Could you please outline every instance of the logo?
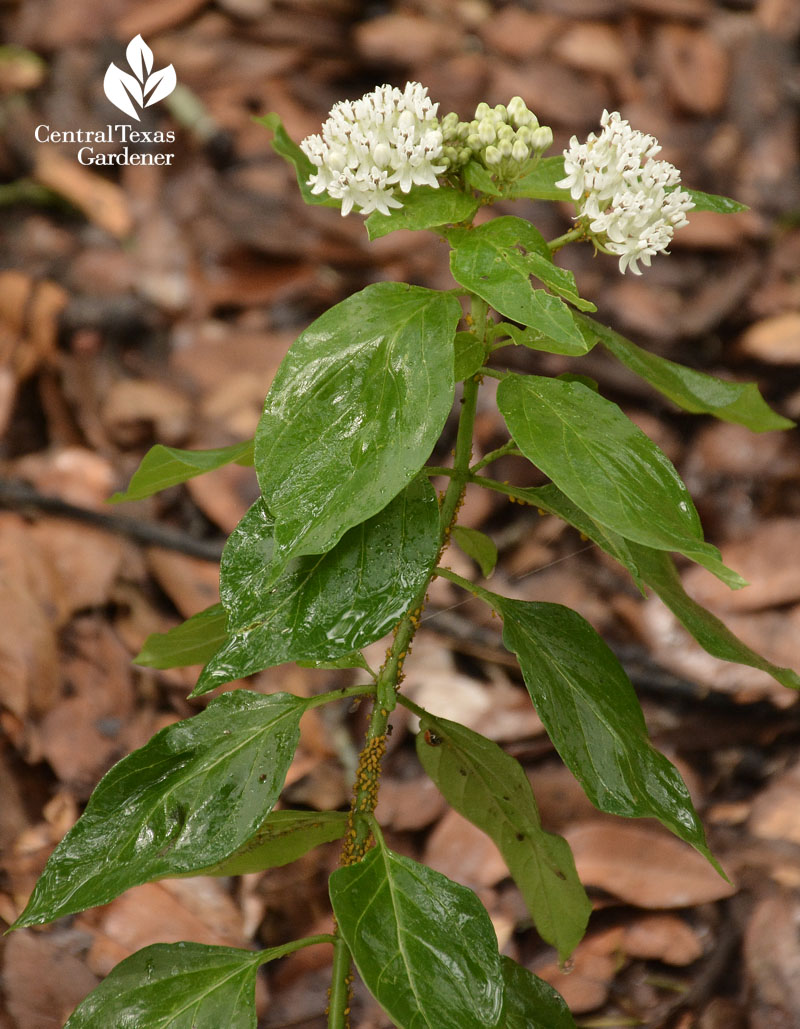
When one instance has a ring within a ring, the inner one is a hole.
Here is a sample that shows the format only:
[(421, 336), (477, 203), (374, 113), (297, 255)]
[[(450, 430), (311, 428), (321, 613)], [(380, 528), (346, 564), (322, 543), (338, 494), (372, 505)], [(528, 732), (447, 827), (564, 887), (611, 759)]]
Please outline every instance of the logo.
[(117, 108), (138, 121), (140, 117), (137, 108), (144, 109), (164, 99), (172, 93), (177, 84), (176, 74), (172, 64), (153, 72), (154, 55), (139, 33), (132, 39), (126, 48), (126, 58), (133, 74), (123, 71), (112, 62), (106, 72), (103, 85), (106, 96)]

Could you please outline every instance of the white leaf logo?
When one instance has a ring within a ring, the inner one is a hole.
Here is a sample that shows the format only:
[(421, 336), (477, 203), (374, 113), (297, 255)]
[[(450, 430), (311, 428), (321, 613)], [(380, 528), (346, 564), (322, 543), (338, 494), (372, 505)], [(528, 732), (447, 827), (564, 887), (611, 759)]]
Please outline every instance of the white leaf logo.
[(123, 71), (112, 62), (107, 69), (104, 80), (104, 90), (107, 97), (115, 106), (134, 119), (140, 120), (138, 109), (153, 105), (171, 94), (177, 85), (176, 73), (172, 64), (160, 70), (152, 71), (154, 59), (152, 51), (139, 34), (129, 42), (126, 51), (126, 58), (133, 74)]

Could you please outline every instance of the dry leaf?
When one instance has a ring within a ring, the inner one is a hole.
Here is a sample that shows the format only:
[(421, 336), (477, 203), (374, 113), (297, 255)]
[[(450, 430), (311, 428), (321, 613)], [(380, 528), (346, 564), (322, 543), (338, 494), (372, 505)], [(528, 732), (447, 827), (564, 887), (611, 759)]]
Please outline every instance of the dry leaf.
[(613, 824), (604, 820), (585, 822), (565, 830), (564, 834), (572, 848), (579, 877), (585, 885), (599, 887), (629, 903), (644, 908), (680, 908), (721, 899), (736, 893), (736, 887), (726, 882), (704, 858), (686, 844), (678, 840), (664, 830), (627, 823)]

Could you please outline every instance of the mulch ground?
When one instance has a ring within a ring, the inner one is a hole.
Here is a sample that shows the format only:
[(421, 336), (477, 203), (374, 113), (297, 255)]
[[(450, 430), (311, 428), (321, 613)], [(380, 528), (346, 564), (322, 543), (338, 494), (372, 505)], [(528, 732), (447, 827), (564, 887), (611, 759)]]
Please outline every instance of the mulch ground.
[[(656, 352), (705, 371), (757, 382), (780, 413), (800, 418), (800, 178), (798, 144), (800, 7), (795, 0), (551, 0), (494, 4), (484, 0), (215, 0), (149, 2), (28, 0), (0, 8), (2, 39), (26, 50), (0, 53), (0, 787), (0, 919), (15, 919), (55, 843), (75, 821), (99, 776), (157, 729), (198, 709), (185, 699), (198, 669), (153, 672), (130, 664), (145, 639), (215, 602), (220, 545), (258, 493), (252, 472), (235, 465), (121, 510), (105, 506), (153, 442), (188, 447), (222, 446), (252, 436), (270, 380), (293, 338), (322, 310), (373, 280), (451, 287), (444, 247), (399, 232), (369, 245), (360, 219), (302, 205), (291, 175), (251, 115), (276, 110), (296, 140), (317, 129), (332, 103), (387, 81), (422, 80), (442, 107), (468, 117), (480, 99), (502, 103), (517, 93), (554, 129), (557, 148), (597, 127), (602, 108), (619, 109), (636, 127), (656, 135), (691, 187), (734, 196), (751, 209), (731, 217), (697, 214), (642, 279), (619, 276), (615, 261), (575, 247), (561, 255), (606, 321)], [(789, 1029), (800, 1024), (800, 715), (795, 696), (761, 673), (713, 660), (692, 643), (657, 599), (640, 597), (625, 574), (558, 521), (483, 494), (468, 495), (461, 520), (492, 533), (502, 552), (492, 588), (515, 597), (566, 602), (587, 617), (618, 652), (640, 694), (654, 741), (682, 769), (731, 885), (656, 825), (604, 817), (593, 809), (552, 751), (493, 621), (441, 580), (433, 588), (404, 689), (432, 711), (463, 720), (507, 746), (529, 772), (546, 827), (567, 836), (597, 908), (568, 970), (540, 942), (492, 844), (446, 806), (418, 768), (408, 724), (398, 715), (390, 742), (379, 814), (392, 844), (475, 889), (491, 914), (502, 948), (562, 990), (582, 1026), (721, 1029)], [(579, 361), (527, 352), (510, 356), (520, 369), (590, 374), (671, 456), (694, 494), (709, 537), (752, 586), (732, 595), (699, 569), (685, 568), (685, 584), (746, 642), (779, 664), (800, 669), (800, 449), (794, 433), (758, 434), (678, 412), (600, 353)], [(145, 885), (96, 910), (2, 939), (1, 1029), (52, 1029), (126, 955), (153, 942), (186, 939), (237, 946), (270, 945), (330, 927), (325, 882), (339, 855), (334, 843), (288, 866), (236, 881), (180, 880)], [(35, 142), (35, 126), (99, 128), (117, 120), (101, 90), (104, 70), (137, 32), (153, 47), (157, 67), (175, 64), (180, 89), (144, 116), (143, 127), (177, 132), (170, 166), (81, 167), (71, 145)], [(318, 710), (308, 718), (282, 800), (288, 807), (345, 807), (364, 713)], [(257, 993), (261, 1029), (324, 1028), (329, 949), (299, 952), (264, 972)], [(310, 693), (353, 681), (344, 674), (280, 667), (252, 677), (252, 688)], [(547, 237), (566, 231), (570, 211), (528, 203), (507, 209), (533, 218)], [(478, 446), (486, 453), (505, 437), (489, 404), (478, 415)], [(360, 991), (352, 1024), (371, 1029), (391, 1024)], [(450, 553), (453, 569), (474, 576), (469, 558)], [(511, 458), (496, 477), (520, 476)]]

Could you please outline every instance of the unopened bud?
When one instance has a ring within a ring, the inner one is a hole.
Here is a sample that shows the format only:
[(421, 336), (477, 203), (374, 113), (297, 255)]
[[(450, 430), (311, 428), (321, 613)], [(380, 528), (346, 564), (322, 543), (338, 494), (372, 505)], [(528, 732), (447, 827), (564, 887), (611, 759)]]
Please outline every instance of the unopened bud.
[(476, 108), (475, 113), (475, 119), (478, 120), (482, 119), (488, 114), (491, 109), (487, 102), (480, 102)]
[(511, 155), (515, 162), (522, 164), (530, 158), (530, 151), (528, 146), (521, 140), (518, 137), (513, 143)]
[(502, 121), (506, 121), (508, 117), (508, 112), (506, 106), (502, 104), (499, 104), (494, 106), (494, 111), (499, 117)]
[(531, 146), (532, 134), (532, 130), (527, 126), (522, 126), (516, 130), (516, 139), (527, 146)]
[(454, 112), (449, 112), (442, 120), (441, 125), (441, 129), (443, 136), (448, 137), (455, 135), (459, 126), (459, 118), (458, 114)]
[(502, 123), (497, 130), (497, 139), (509, 139), (513, 141), (514, 135), (514, 130), (512, 126), (506, 123)]
[(502, 160), (502, 155), (496, 146), (491, 145), (486, 148), (484, 155), (484, 160), (487, 167), (499, 165)]
[(541, 126), (532, 133), (532, 146), (536, 151), (541, 152), (549, 148), (553, 142), (553, 134), (552, 129), (548, 126)]
[(481, 140), (484, 145), (494, 143), (497, 137), (495, 127), (488, 118), (482, 120), (479, 127), (478, 134)]
[(373, 147), (372, 154), (374, 163), (378, 168), (383, 169), (389, 165), (391, 158), (391, 149), (388, 143), (384, 142), (380, 142)]
[(498, 141), (497, 148), (503, 159), (507, 159), (511, 158), (513, 150), (513, 145), (510, 139), (503, 139)]
[(480, 136), (476, 133), (470, 133), (466, 139), (467, 146), (473, 151), (477, 151), (481, 149), (483, 145)]

